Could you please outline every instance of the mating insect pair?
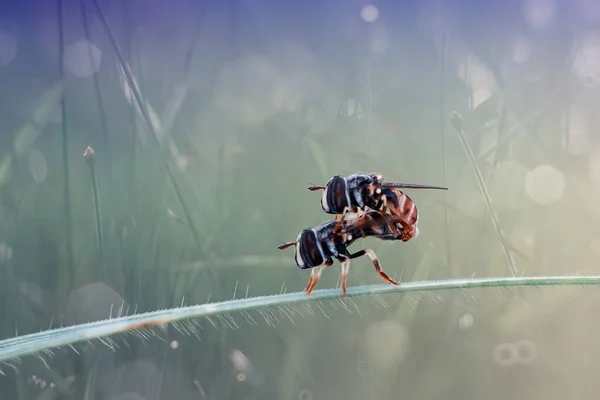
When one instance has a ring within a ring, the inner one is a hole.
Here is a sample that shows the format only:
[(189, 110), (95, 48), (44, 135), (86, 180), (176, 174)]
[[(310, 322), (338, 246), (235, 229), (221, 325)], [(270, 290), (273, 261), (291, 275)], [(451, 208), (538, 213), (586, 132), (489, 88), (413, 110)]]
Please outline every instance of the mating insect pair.
[[(311, 293), (321, 276), (323, 269), (332, 265), (335, 257), (342, 265), (341, 282), (343, 296), (346, 296), (346, 283), (350, 260), (367, 254), (381, 278), (388, 283), (398, 285), (382, 269), (374, 252), (369, 249), (361, 250), (353, 254), (347, 249), (357, 238), (370, 236), (383, 240), (400, 240), (405, 242), (418, 235), (418, 211), (412, 200), (398, 189), (406, 188), (448, 190), (445, 187), (396, 183), (384, 183), (382, 175), (361, 173), (346, 177), (334, 176), (323, 186), (310, 186), (309, 191), (323, 190), (321, 206), (325, 213), (336, 215), (335, 220), (326, 222), (314, 228), (304, 229), (299, 235), (295, 242), (284, 243), (278, 246), (279, 250), (295, 245), (295, 260), (298, 267), (302, 269), (313, 268), (306, 290), (307, 294)], [(353, 219), (346, 219), (348, 212), (357, 213)]]

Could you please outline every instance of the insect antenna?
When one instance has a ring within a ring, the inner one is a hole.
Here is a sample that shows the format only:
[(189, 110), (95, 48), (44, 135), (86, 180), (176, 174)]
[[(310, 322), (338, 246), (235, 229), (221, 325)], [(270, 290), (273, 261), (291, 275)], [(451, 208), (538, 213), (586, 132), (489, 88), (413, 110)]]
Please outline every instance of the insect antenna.
[(325, 186), (319, 185), (312, 185), (307, 188), (312, 191), (321, 190), (325, 190), (326, 188)]
[(287, 243), (283, 243), (277, 246), (277, 248), (281, 250), (284, 249), (285, 249), (291, 246), (295, 246), (296, 244), (296, 242), (285, 242)]

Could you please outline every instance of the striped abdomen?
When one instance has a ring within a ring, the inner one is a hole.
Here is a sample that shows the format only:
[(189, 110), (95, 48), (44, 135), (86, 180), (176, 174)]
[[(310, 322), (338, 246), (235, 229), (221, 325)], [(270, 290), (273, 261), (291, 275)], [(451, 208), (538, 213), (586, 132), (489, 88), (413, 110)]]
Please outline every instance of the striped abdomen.
[(387, 188), (384, 192), (386, 199), (386, 203), (391, 215), (401, 218), (399, 222), (403, 229), (402, 235), (401, 237), (403, 241), (407, 241), (418, 236), (419, 232), (418, 227), (418, 211), (414, 202), (404, 193), (397, 189)]

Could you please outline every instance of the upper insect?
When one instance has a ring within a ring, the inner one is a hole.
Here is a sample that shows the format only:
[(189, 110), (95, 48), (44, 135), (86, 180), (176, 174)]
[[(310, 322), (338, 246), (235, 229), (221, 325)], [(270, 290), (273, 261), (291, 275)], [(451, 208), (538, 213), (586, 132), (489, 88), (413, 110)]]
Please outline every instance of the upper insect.
[(308, 189), (312, 191), (322, 190), (321, 207), (325, 213), (341, 215), (350, 212), (356, 212), (372, 210), (381, 211), (383, 215), (388, 211), (386, 206), (387, 198), (386, 193), (389, 194), (391, 189), (411, 188), (416, 189), (424, 189), (447, 190), (447, 187), (401, 183), (393, 183), (383, 182), (383, 176), (379, 174), (358, 173), (345, 177), (337, 175), (329, 179), (324, 186), (316, 185), (310, 186)]

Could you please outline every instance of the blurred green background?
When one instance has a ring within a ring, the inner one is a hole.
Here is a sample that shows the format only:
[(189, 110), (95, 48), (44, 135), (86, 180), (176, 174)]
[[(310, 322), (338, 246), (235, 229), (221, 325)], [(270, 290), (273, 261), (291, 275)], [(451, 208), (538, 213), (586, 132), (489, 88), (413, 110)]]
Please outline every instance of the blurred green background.
[[(323, 184), (333, 175), (348, 175), (359, 171), (383, 173), (385, 180), (449, 186), (449, 192), (409, 191), (420, 212), (420, 237), (405, 243), (362, 240), (352, 248), (373, 248), (387, 273), (404, 281), (512, 275), (502, 243), (450, 115), (461, 113), (465, 135), (486, 185), (518, 275), (594, 274), (600, 254), (600, 142), (597, 134), (600, 74), (600, 5), (590, 0), (450, 1), (366, 1), (172, 0), (26, 0), (3, 2), (0, 13), (0, 336), (4, 338), (131, 313), (243, 297), (304, 290), (309, 273), (295, 267), (292, 250), (277, 251), (278, 243), (294, 240), (301, 230), (331, 219), (319, 207), (320, 194), (306, 190), (310, 184)], [(33, 356), (2, 366), (0, 399), (280, 399), (594, 399), (600, 387), (598, 378), (597, 289), (497, 289), (356, 299), (352, 309), (337, 303), (300, 306), (292, 317), (279, 310), (162, 327), (150, 335), (131, 335), (115, 349), (100, 340), (77, 349)], [(367, 258), (352, 262), (348, 285), (382, 283)], [(339, 276), (338, 263), (321, 278), (318, 288), (334, 287)], [(94, 156), (83, 157), (89, 145)]]

